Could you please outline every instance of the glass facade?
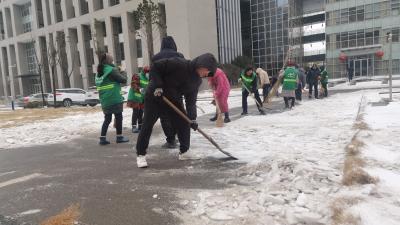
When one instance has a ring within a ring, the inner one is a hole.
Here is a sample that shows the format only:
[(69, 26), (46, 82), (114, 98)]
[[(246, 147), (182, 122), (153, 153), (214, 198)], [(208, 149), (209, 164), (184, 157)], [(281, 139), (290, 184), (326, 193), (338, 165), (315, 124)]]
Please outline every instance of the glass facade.
[(256, 67), (261, 67), (267, 70), (270, 75), (277, 74), (282, 67), (285, 56), (289, 48), (289, 7), (288, 0), (251, 0), (250, 8), (251, 6), (252, 48), (253, 50), (252, 55)]

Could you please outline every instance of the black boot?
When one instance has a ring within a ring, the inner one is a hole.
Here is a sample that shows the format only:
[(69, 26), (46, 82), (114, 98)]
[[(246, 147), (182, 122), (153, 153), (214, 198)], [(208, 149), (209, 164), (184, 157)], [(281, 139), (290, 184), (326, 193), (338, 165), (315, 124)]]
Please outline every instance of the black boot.
[(224, 123), (228, 123), (231, 122), (230, 117), (229, 119), (229, 114), (230, 113), (226, 112), (225, 113)]
[(215, 121), (217, 120), (218, 115), (216, 113), (215, 116), (211, 118), (210, 117), (210, 121), (214, 122)]
[(124, 143), (129, 142), (129, 139), (128, 139), (121, 135), (118, 135), (116, 139), (116, 143)]
[(132, 125), (132, 133), (138, 133), (136, 132), (137, 130), (136, 125)]
[(106, 137), (100, 137), (99, 145), (106, 145), (110, 144), (110, 142), (106, 140)]

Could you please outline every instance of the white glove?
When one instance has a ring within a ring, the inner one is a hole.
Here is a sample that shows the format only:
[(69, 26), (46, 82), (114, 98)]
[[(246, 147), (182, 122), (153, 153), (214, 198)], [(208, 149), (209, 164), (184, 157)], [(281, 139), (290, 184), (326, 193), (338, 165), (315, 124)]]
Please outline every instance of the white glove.
[(161, 88), (156, 88), (154, 92), (154, 96), (157, 97), (161, 97), (163, 94), (163, 89)]
[(242, 79), (240, 77), (238, 80), (238, 83), (241, 83), (242, 81)]

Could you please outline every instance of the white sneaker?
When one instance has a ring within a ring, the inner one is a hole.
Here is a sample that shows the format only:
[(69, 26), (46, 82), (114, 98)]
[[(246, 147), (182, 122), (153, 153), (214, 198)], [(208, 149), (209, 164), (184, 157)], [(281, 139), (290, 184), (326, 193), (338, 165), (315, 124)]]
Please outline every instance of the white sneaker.
[(192, 154), (190, 152), (187, 152), (183, 153), (179, 153), (178, 158), (178, 159), (182, 161), (189, 160), (200, 160), (200, 157)]
[(148, 166), (146, 159), (146, 156), (139, 155), (138, 157), (137, 155), (137, 164), (138, 168), (147, 168)]

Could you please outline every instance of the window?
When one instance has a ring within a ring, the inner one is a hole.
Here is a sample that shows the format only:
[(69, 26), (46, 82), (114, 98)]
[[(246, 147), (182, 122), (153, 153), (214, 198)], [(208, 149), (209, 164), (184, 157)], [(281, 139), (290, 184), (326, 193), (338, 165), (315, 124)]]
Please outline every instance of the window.
[(345, 32), (341, 33), (341, 42), (342, 48), (348, 48), (349, 44), (348, 37), (348, 32)]
[(373, 30), (371, 29), (367, 29), (365, 32), (365, 35), (366, 43), (364, 44), (369, 45), (373, 45)]
[(364, 21), (364, 6), (358, 6), (357, 9), (357, 21)]
[(356, 42), (357, 36), (355, 31), (351, 32), (350, 31), (348, 35), (349, 39), (349, 47), (356, 47), (357, 40)]
[(373, 18), (377, 19), (378, 18), (380, 17), (380, 3), (377, 3), (373, 4), (373, 12), (374, 10), (373, 14)]
[(356, 7), (351, 7), (353, 8), (349, 8), (349, 21), (350, 23), (355, 22), (356, 22), (357, 15), (356, 11)]
[(393, 15), (395, 16), (400, 15), (400, 0), (391, 0), (391, 4), (392, 14)]
[(348, 10), (350, 9), (342, 9), (341, 12), (341, 24), (347, 24), (349, 21), (349, 12)]
[(358, 47), (366, 45), (365, 44), (365, 35), (364, 30), (358, 30), (357, 33), (357, 45)]
[(365, 20), (368, 20), (373, 18), (373, 4), (368, 4), (370, 5), (365, 5)]
[(340, 39), (340, 34), (336, 34), (336, 49), (340, 49), (340, 42), (341, 44)]
[(31, 73), (35, 73), (37, 72), (36, 67), (35, 49), (34, 43), (27, 43), (26, 45), (25, 43), (25, 47), (26, 55), (28, 72)]
[(375, 30), (374, 33), (374, 44), (379, 44), (379, 32), (380, 34), (379, 30)]
[(110, 0), (109, 3), (110, 6), (114, 6), (115, 5), (120, 4), (120, 0)]
[(397, 29), (393, 29), (392, 32), (392, 42), (399, 42), (400, 28), (395, 28)]

